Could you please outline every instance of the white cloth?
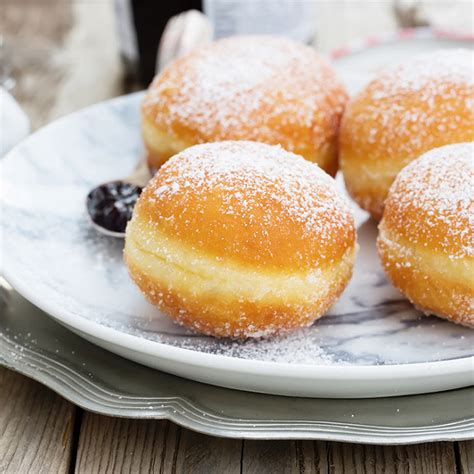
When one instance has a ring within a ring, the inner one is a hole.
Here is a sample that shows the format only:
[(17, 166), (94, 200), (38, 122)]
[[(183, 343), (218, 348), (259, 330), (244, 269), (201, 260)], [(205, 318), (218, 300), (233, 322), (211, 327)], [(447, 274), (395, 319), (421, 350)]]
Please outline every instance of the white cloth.
[(4, 88), (0, 87), (0, 158), (4, 155), (30, 133), (30, 123), (28, 118), (15, 100)]

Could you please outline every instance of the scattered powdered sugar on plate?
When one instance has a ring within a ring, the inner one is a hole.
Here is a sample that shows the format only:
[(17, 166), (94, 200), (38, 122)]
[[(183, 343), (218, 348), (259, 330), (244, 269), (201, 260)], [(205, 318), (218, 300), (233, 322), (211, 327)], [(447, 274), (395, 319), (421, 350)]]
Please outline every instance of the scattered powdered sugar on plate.
[(325, 365), (344, 364), (345, 362), (335, 359), (333, 355), (327, 353), (315, 338), (315, 333), (314, 329), (303, 328), (286, 335), (277, 336), (269, 339), (257, 340), (251, 340), (243, 342), (233, 342), (229, 348), (222, 352), (223, 355), (240, 358), (284, 363), (301, 364), (310, 364)]
[(146, 339), (172, 346), (200, 352), (244, 359), (295, 364), (332, 365), (344, 365), (350, 363), (323, 349), (320, 334), (313, 328), (302, 328), (286, 334), (266, 338), (242, 340), (218, 339), (207, 336), (194, 335), (189, 331), (183, 331), (183, 334), (145, 331), (136, 328), (128, 327), (125, 331)]

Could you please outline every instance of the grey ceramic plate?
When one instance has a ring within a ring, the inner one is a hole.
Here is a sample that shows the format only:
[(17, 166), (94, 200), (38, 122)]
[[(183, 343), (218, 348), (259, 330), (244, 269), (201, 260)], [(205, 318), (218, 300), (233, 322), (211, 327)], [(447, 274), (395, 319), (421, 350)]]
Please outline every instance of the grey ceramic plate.
[(317, 439), (384, 444), (395, 444), (442, 440), (460, 440), (474, 438), (474, 387), (440, 393), (392, 398), (339, 400), (287, 397), (249, 393), (202, 384), (160, 372), (119, 357), (85, 341), (64, 328), (23, 298), (2, 280), (0, 306), (0, 363), (43, 383), (71, 401), (86, 409), (107, 415), (141, 418), (167, 418), (185, 427), (211, 435), (260, 439)]

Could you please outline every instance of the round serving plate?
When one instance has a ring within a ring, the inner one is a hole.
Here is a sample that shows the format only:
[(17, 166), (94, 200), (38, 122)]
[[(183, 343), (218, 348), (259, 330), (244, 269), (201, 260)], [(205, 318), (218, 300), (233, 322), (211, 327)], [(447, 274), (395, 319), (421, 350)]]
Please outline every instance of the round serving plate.
[(333, 62), (338, 73), (343, 80), (348, 90), (352, 94), (357, 92), (383, 68), (396, 64), (413, 56), (438, 49), (466, 48), (472, 49), (474, 45), (474, 34), (441, 30), (429, 27), (419, 27), (417, 28), (407, 28), (372, 36), (357, 40), (343, 46), (334, 49), (329, 52), (329, 57)]
[(104, 348), (145, 365), (195, 380), (237, 389), (284, 395), (350, 398), (400, 395), (439, 391), (471, 385), (473, 381), (474, 331), (419, 313), (387, 282), (379, 266), (375, 251), (376, 225), (362, 212), (356, 210), (360, 248), (353, 279), (341, 298), (326, 315), (312, 326), (284, 337), (265, 340), (241, 342), (198, 336), (175, 325), (146, 301), (130, 280), (122, 259), (123, 241), (98, 235), (88, 224), (84, 202), (88, 192), (95, 184), (127, 175), (143, 153), (139, 129), (139, 105), (142, 95), (138, 93), (98, 104), (57, 121), (37, 132), (16, 148), (2, 161), (0, 184), (2, 270), (5, 277), (23, 296), (76, 333)]

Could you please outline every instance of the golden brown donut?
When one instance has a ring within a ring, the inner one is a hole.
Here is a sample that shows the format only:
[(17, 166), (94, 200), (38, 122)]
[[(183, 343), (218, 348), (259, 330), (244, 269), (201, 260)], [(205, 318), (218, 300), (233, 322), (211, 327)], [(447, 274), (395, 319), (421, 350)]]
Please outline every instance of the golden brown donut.
[(237, 36), (217, 41), (173, 62), (155, 78), (149, 88), (141, 107), (142, 131), (150, 167), (157, 169), (171, 156), (194, 144), (226, 140), (253, 140), (271, 144), (277, 144), (317, 164), (333, 176), (337, 170), (337, 136), (340, 120), (347, 96), (331, 67), (311, 48), (284, 38), (265, 36)]
[(148, 300), (177, 322), (197, 332), (215, 336), (238, 338), (267, 336), (310, 324), (330, 307), (345, 287), (351, 276), (355, 252), (355, 230), (353, 218), (346, 200), (335, 187), (335, 181), (315, 165), (277, 146), (245, 141), (227, 141), (193, 146), (178, 154), (163, 165), (140, 196), (126, 231), (125, 259), (131, 276)]
[(386, 70), (370, 83), (348, 104), (342, 120), (340, 135), (340, 164), (348, 191), (361, 207), (369, 212), (377, 220), (381, 218), (384, 202), (389, 188), (399, 171), (411, 161), (430, 149), (448, 144), (474, 140), (474, 52), (462, 49), (448, 49), (417, 56), (409, 61)]
[(402, 170), (391, 187), (379, 227), (377, 246), (384, 269), (394, 285), (422, 310), (464, 325), (474, 326), (474, 143), (463, 143), (441, 147), (428, 152)]

